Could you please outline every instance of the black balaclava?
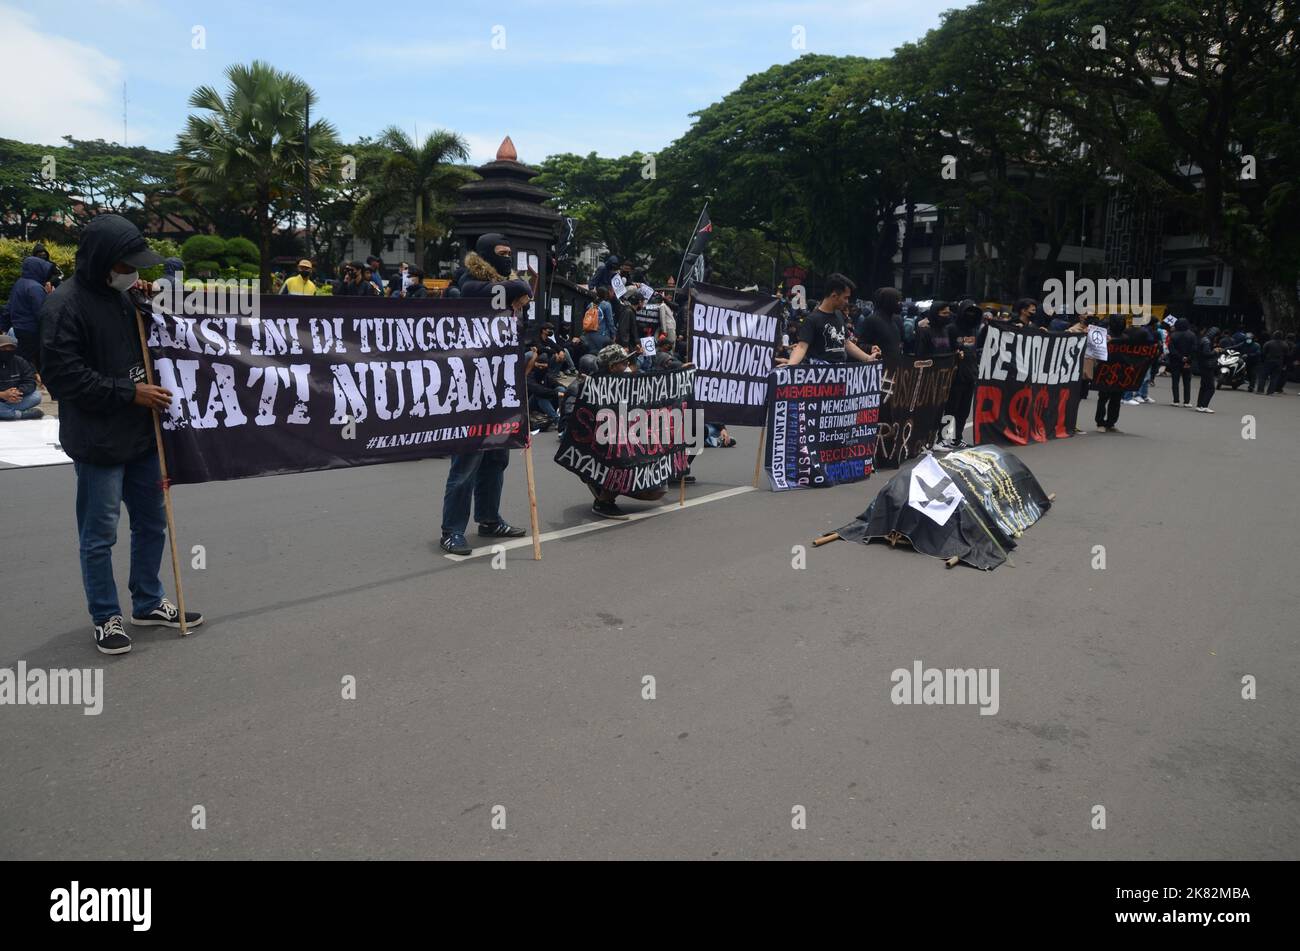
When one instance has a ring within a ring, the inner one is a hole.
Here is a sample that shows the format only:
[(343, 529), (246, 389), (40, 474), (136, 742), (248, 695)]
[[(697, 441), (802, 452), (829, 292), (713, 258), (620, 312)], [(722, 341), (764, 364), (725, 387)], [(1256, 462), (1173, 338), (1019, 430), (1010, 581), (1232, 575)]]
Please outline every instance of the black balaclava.
[(973, 300), (968, 298), (957, 304), (954, 308), (954, 319), (962, 336), (970, 336), (978, 330), (982, 320), (982, 312), (978, 305)]
[(503, 277), (509, 276), (512, 269), (512, 262), (507, 258), (496, 254), (494, 248), (500, 244), (510, 244), (507, 238), (499, 233), (489, 233), (480, 236), (475, 245), (475, 251), (482, 258)]

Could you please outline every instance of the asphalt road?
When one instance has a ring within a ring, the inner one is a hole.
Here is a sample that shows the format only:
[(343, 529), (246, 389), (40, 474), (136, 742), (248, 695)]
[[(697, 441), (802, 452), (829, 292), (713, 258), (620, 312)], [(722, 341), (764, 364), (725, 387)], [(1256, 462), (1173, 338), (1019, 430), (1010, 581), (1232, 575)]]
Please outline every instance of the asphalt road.
[[(210, 618), (191, 638), (143, 628), (130, 655), (111, 659), (94, 652), (77, 569), (71, 467), (0, 471), (5, 561), (0, 616), (0, 667), (103, 667), (106, 699), (99, 717), (68, 707), (0, 706), (0, 858), (1174, 858), (1300, 858), (1300, 779), (1296, 572), (1300, 399), (1221, 392), (1213, 417), (1171, 407), (1163, 384), (1158, 406), (1123, 407), (1120, 432), (1028, 447), (1020, 455), (1058, 500), (1005, 566), (989, 574), (888, 547), (839, 543), (807, 552), (807, 569), (792, 568), (792, 548), (853, 519), (888, 477), (819, 492), (740, 492), (633, 522), (546, 542), (540, 563), (526, 547), (508, 551), (504, 570), (485, 557), (454, 563), (435, 549), (445, 463), (441, 460), (175, 489), (180, 542), (206, 548), (206, 568), (185, 570), (187, 600)], [(997, 668), (1000, 707), (893, 705), (890, 673), (920, 660), (927, 666)], [(588, 523), (590, 495), (551, 460), (556, 437), (542, 434), (536, 455), (542, 528), (550, 532)], [(692, 501), (751, 482), (757, 431), (739, 429), (740, 447), (705, 452)], [(527, 524), (522, 458), (508, 470), (505, 515)], [(1242, 414), (1256, 415), (1257, 439), (1242, 439)], [(1245, 675), (1257, 677), (1257, 700), (1241, 698)], [(125, 598), (125, 517), (117, 575)], [(356, 700), (342, 699), (343, 677), (356, 677)], [(807, 829), (792, 829), (793, 807), (805, 807)], [(644, 676), (655, 677), (656, 699), (641, 699)], [(1105, 545), (1106, 569), (1093, 569), (1094, 545)], [(191, 828), (194, 806), (205, 807), (206, 829)], [(1095, 805), (1106, 808), (1106, 829), (1092, 829)], [(496, 805), (505, 807), (505, 830), (491, 828)]]

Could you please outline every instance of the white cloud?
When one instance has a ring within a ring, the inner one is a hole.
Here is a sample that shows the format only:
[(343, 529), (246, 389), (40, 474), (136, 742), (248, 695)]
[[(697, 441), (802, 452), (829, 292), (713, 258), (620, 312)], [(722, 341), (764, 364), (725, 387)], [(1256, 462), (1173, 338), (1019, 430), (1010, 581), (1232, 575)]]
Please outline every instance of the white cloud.
[(27, 78), (0, 99), (0, 136), (47, 145), (62, 145), (62, 136), (70, 134), (78, 138), (117, 141), (122, 137), (121, 93), (124, 70), (120, 62), (86, 45), (56, 34), (39, 32), (35, 17), (6, 5), (0, 5), (0, 22), (5, 23), (5, 65), (8, 76)]

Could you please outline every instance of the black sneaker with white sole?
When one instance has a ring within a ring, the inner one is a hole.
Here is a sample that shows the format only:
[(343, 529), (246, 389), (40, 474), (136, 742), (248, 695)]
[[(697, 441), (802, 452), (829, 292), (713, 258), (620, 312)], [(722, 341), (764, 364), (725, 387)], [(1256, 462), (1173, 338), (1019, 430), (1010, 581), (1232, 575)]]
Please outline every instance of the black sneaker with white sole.
[(601, 517), (614, 520), (626, 520), (630, 517), (612, 501), (606, 501), (598, 500), (593, 503), (592, 509), (593, 513)]
[(503, 520), (495, 523), (480, 523), (477, 529), (479, 536), (515, 538), (521, 538), (527, 534), (525, 530), (511, 525)]
[[(157, 607), (143, 616), (132, 616), (131, 623), (137, 626), (165, 626), (180, 629), (180, 623), (179, 610), (168, 599), (164, 598)], [(203, 623), (204, 618), (201, 613), (187, 611), (185, 618), (187, 628), (197, 627)]]
[(103, 654), (123, 654), (131, 651), (132, 646), (131, 638), (125, 633), (122, 615), (114, 615), (106, 620), (102, 625), (94, 625), (94, 637), (97, 649)]

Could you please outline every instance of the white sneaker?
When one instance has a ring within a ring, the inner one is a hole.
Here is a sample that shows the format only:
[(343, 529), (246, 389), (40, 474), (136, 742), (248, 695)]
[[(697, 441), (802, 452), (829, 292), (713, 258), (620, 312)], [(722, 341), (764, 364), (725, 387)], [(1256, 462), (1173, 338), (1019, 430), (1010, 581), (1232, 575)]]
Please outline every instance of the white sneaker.
[(1136, 405), (1141, 405), (1141, 401), (1138, 399), (1131, 399), (1127, 400), (1122, 400), (1123, 405), (1135, 406)]
[(1183, 405), (1180, 401), (1174, 400), (1176, 401), (1173, 401), (1172, 405), (1176, 407), (1180, 407)]
[(1150, 404), (1156, 403), (1155, 399), (1147, 397), (1142, 398), (1142, 402)]
[(1216, 411), (1208, 407), (1202, 408), (1202, 411), (1208, 414), (1212, 414), (1216, 412)]

